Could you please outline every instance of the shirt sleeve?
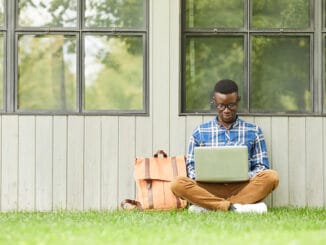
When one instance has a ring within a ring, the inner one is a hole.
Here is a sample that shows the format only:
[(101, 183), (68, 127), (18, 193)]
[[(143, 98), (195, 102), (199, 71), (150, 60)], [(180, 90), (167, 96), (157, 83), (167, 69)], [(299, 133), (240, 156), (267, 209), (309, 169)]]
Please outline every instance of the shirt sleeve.
[(189, 141), (187, 154), (186, 158), (186, 162), (187, 176), (192, 179), (195, 179), (195, 171), (194, 154), (194, 148), (197, 144), (196, 141), (197, 143), (196, 137), (199, 133), (199, 131), (197, 127), (194, 131), (193, 135), (191, 136)]
[(250, 166), (249, 176), (252, 177), (259, 172), (269, 168), (269, 162), (268, 158), (267, 149), (264, 136), (262, 131), (258, 126), (257, 128), (257, 132), (253, 147), (251, 152), (250, 161)]
[(251, 178), (258, 173), (266, 169), (268, 169), (263, 165), (256, 165), (256, 166), (253, 170), (249, 171), (248, 176), (249, 174), (249, 178)]

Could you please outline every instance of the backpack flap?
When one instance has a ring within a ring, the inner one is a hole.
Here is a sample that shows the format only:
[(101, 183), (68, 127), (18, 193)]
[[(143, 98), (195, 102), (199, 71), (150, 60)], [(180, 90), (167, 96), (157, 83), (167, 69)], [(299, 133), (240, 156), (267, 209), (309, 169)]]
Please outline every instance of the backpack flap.
[(136, 158), (135, 162), (134, 171), (134, 176), (135, 180), (144, 179), (144, 180), (149, 179), (153, 179), (165, 181), (172, 181), (175, 177), (180, 176), (186, 176), (186, 172), (185, 159), (182, 155), (177, 157), (173, 157), (155, 158), (157, 157), (149, 158)]

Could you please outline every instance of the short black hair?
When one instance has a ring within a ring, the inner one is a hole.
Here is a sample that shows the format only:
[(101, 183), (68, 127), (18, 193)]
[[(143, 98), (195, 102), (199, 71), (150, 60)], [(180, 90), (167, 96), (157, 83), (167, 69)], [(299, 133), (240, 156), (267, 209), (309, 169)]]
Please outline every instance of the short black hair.
[(238, 87), (235, 81), (228, 79), (224, 79), (219, 81), (215, 84), (214, 91), (215, 92), (221, 93), (223, 94), (227, 94), (234, 93), (234, 92), (238, 93)]

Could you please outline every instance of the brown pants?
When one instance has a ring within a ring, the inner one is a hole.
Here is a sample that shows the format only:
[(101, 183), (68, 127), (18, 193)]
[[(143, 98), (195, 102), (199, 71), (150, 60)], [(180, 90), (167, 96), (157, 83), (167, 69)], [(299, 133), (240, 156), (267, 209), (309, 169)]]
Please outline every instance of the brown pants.
[(175, 195), (184, 199), (193, 204), (212, 210), (220, 210), (227, 211), (231, 203), (235, 203), (246, 204), (259, 202), (269, 195), (278, 185), (279, 179), (277, 172), (273, 170), (265, 170), (258, 173), (248, 181), (236, 183), (212, 183), (198, 182), (186, 177), (177, 177), (171, 184), (171, 190)]

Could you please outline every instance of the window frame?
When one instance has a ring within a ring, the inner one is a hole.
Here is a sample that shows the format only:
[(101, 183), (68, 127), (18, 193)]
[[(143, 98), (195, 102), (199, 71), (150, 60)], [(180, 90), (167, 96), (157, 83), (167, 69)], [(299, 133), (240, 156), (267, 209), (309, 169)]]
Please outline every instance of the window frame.
[[(181, 49), (181, 73), (180, 86), (181, 90), (180, 94), (179, 115), (183, 116), (190, 115), (216, 115), (216, 110), (206, 111), (190, 111), (186, 110), (186, 88), (186, 37), (190, 35), (233, 35), (242, 35), (244, 38), (244, 56), (245, 61), (244, 65), (243, 92), (242, 98), (243, 110), (238, 114), (246, 116), (318, 116), (326, 113), (326, 105), (323, 103), (325, 94), (324, 89), (326, 79), (324, 74), (325, 58), (322, 52), (325, 49), (323, 35), (326, 39), (326, 16), (325, 11), (326, 0), (316, 0), (318, 1), (309, 0), (310, 7), (309, 16), (310, 27), (306, 28), (253, 28), (252, 23), (252, 11), (253, 0), (245, 0), (244, 7), (244, 19), (242, 28), (186, 28), (186, 0), (181, 0), (181, 39), (180, 43)], [(252, 37), (257, 35), (262, 36), (310, 36), (310, 78), (309, 85), (311, 93), (311, 111), (294, 112), (284, 111), (277, 112), (263, 111), (255, 112), (250, 106), (250, 82), (252, 74), (251, 60), (252, 52)]]
[[(77, 22), (76, 27), (22, 27), (18, 26), (18, 2), (16, 1), (4, 1), (4, 16), (5, 21), (4, 26), (0, 31), (6, 34), (4, 41), (5, 50), (4, 55), (4, 61), (3, 110), (0, 111), (0, 114), (37, 115), (37, 114), (46, 115), (130, 115), (149, 116), (149, 22), (149, 0), (144, 0), (144, 27), (140, 28), (120, 28), (116, 27), (110, 28), (94, 28), (85, 26), (85, 11), (86, 0), (77, 0)], [(84, 107), (84, 84), (85, 80), (84, 75), (84, 42), (83, 38), (85, 33), (100, 33), (106, 35), (134, 35), (141, 36), (143, 40), (143, 63), (142, 102), (142, 110), (86, 110)], [(67, 35), (76, 36), (76, 110), (54, 110), (56, 109), (43, 110), (39, 109), (35, 110), (19, 109), (18, 106), (18, 36), (23, 34), (32, 35)]]
[(321, 0), (322, 2), (321, 6), (322, 11), (317, 11), (317, 13), (321, 14), (322, 23), (320, 24), (321, 34), (321, 48), (320, 50), (322, 58), (321, 61), (321, 70), (320, 70), (322, 78), (322, 82), (319, 88), (321, 91), (321, 96), (320, 94), (321, 102), (321, 110), (323, 115), (326, 115), (326, 66), (326, 40), (326, 0)]
[[(2, 46), (3, 50), (3, 60), (2, 64), (3, 68), (3, 73), (2, 77), (3, 85), (2, 83), (3, 88), (2, 95), (3, 100), (2, 109), (0, 106), (0, 113), (3, 113), (5, 110), (7, 106), (7, 101), (6, 96), (8, 87), (6, 82), (7, 74), (7, 62), (6, 58), (7, 48), (7, 41), (6, 41), (8, 37), (7, 32), (7, 17), (6, 19), (7, 13), (6, 14), (7, 6), (7, 1), (4, 0), (3, 3), (4, 12), (3, 21), (3, 25), (4, 26), (0, 27), (0, 31), (3, 36), (3, 42)], [(0, 85), (1, 87), (1, 83)]]

